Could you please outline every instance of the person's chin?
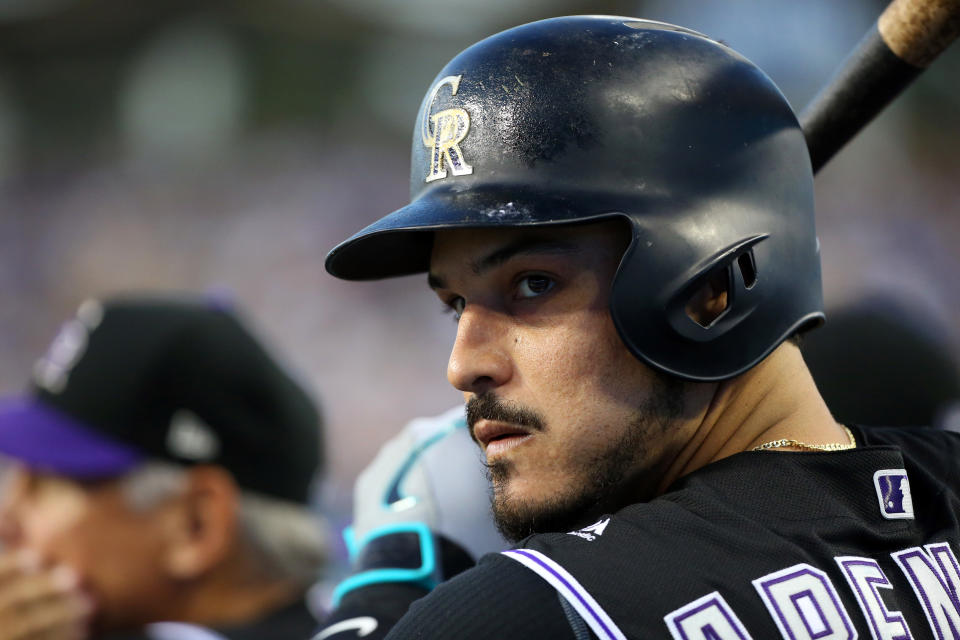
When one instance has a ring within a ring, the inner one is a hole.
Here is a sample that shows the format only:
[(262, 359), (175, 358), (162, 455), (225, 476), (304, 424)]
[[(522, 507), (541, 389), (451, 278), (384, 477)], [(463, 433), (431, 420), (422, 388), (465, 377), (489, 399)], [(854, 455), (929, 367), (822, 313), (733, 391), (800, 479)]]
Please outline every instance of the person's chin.
[(565, 531), (569, 530), (568, 523), (576, 521), (576, 513), (568, 510), (567, 500), (556, 494), (543, 492), (544, 485), (531, 481), (532, 487), (526, 487), (524, 481), (518, 480), (515, 484), (511, 481), (495, 489), (492, 504), (495, 523), (502, 534), (509, 540), (516, 542), (532, 534)]
[(542, 509), (549, 509), (557, 500), (558, 496), (565, 495), (565, 492), (557, 491), (556, 486), (544, 481), (539, 481), (534, 477), (526, 477), (521, 474), (517, 474), (499, 487), (499, 491), (495, 491), (495, 495), (514, 504), (521, 505), (533, 512)]

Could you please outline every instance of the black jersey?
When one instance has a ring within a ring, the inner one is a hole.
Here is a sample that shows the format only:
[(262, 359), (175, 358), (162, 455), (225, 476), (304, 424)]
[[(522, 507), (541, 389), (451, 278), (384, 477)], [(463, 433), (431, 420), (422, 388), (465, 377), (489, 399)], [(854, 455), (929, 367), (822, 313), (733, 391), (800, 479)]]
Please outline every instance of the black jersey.
[(854, 429), (859, 447), (841, 452), (744, 452), (719, 461), (681, 478), (667, 493), (647, 503), (634, 504), (580, 531), (532, 536), (512, 551), (486, 556), (477, 567), (442, 585), (415, 604), (387, 637), (392, 640), (439, 638), (478, 639), (579, 638), (564, 610), (575, 609), (597, 638), (671, 638), (687, 640), (736, 640), (776, 638), (960, 638), (960, 506), (958, 470), (960, 435), (930, 430)]

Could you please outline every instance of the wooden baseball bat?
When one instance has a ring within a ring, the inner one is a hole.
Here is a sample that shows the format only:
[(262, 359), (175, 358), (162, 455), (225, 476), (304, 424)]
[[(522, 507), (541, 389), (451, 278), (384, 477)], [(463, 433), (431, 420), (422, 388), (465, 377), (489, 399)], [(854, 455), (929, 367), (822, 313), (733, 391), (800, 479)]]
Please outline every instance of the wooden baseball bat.
[(918, 76), (960, 33), (960, 0), (893, 0), (853, 51), (834, 74), (828, 83), (802, 112), (800, 119), (809, 149), (814, 172), (819, 171), (835, 154)]

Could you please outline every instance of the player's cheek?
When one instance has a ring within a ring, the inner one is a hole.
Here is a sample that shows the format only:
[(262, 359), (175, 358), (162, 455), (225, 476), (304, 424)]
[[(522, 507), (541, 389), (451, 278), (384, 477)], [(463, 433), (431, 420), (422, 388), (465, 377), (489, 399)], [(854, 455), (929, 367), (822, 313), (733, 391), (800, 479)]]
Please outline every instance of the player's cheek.
[(558, 430), (552, 430), (547, 433), (538, 433), (533, 436), (529, 447), (522, 447), (517, 449), (518, 456), (514, 462), (515, 474), (519, 480), (528, 481), (539, 489), (549, 490), (566, 484), (573, 475), (570, 464), (579, 457), (583, 446)]

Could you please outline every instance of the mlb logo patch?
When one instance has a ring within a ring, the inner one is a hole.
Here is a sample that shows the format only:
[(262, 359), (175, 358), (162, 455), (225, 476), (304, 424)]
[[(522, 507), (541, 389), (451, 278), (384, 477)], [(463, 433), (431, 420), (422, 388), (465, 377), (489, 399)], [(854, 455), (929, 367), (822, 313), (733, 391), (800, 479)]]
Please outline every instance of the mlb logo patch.
[(886, 469), (877, 471), (874, 475), (874, 483), (878, 498), (882, 517), (888, 519), (914, 519), (913, 505), (908, 476), (904, 469)]

